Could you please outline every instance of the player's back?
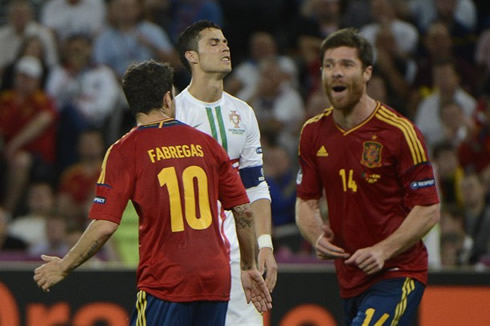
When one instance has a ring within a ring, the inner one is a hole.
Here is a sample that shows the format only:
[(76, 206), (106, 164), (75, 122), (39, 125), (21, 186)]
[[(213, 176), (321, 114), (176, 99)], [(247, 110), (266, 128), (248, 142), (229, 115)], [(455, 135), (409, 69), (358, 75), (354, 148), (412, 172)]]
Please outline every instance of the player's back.
[(171, 119), (135, 128), (117, 142), (108, 151), (100, 180), (112, 187), (115, 182), (121, 191), (120, 198), (131, 198), (139, 217), (140, 263), (138, 269), (138, 287), (163, 300), (182, 301), (205, 300), (227, 300), (230, 286), (228, 257), (219, 229), (217, 202), (218, 198), (229, 207), (248, 202), (244, 189), (236, 186), (240, 181), (228, 161), (228, 157), (219, 144), (209, 136), (176, 120)]

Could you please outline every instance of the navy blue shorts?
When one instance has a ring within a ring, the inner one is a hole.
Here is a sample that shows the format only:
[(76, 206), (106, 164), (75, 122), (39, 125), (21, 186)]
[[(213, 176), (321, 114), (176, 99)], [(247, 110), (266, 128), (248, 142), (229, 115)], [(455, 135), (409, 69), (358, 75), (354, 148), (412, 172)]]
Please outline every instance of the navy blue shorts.
[(205, 301), (183, 302), (173, 302), (161, 300), (151, 295), (144, 291), (140, 290), (137, 295), (137, 300), (135, 309), (132, 315), (130, 325), (133, 326), (160, 326), (164, 325), (173, 326), (216, 326), (214, 325), (224, 326), (228, 302), (226, 301)]
[(344, 308), (346, 325), (353, 326), (392, 325), (397, 326), (411, 325), (416, 315), (418, 306), (420, 302), (425, 289), (424, 285), (418, 281), (410, 278), (397, 278), (380, 281), (358, 296), (344, 300)]

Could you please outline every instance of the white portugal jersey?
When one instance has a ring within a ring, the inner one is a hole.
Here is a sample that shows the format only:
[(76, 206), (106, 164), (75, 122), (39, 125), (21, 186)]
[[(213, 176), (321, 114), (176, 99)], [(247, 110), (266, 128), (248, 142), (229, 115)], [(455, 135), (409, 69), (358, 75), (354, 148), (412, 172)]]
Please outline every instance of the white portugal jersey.
[[(260, 142), (260, 133), (253, 109), (243, 101), (224, 92), (222, 98), (216, 102), (210, 103), (200, 101), (193, 97), (186, 88), (175, 98), (176, 110), (176, 119), (181, 121), (212, 136), (221, 144), (228, 154), (233, 165), (239, 172), (251, 202), (262, 198), (271, 199), (263, 174), (262, 150)], [(230, 244), (230, 258), (233, 262), (239, 260), (238, 240), (236, 235), (235, 222), (231, 212), (227, 211), (223, 216), (224, 220), (221, 228)]]

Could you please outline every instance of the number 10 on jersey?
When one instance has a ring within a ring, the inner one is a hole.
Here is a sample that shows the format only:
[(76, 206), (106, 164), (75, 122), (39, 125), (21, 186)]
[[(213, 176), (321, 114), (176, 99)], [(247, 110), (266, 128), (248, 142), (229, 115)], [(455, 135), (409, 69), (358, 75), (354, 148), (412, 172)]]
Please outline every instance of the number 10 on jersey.
[[(208, 183), (207, 176), (205, 172), (201, 167), (193, 165), (186, 168), (182, 174), (182, 179), (185, 210), (185, 218), (190, 228), (197, 230), (202, 230), (208, 228), (212, 222), (212, 216), (209, 202)], [(171, 228), (172, 232), (179, 232), (184, 231), (184, 213), (182, 209), (181, 200), (182, 195), (180, 190), (175, 167), (169, 167), (161, 170), (158, 175), (159, 183), (161, 187), (167, 186), (170, 204)], [(199, 214), (199, 219), (197, 216), (194, 178), (196, 180), (198, 194)]]

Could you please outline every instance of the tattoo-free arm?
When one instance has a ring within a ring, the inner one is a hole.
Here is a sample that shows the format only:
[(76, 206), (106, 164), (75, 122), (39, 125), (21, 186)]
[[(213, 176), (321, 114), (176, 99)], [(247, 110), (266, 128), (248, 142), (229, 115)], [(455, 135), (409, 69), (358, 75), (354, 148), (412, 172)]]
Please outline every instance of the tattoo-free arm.
[(296, 223), (300, 231), (304, 238), (308, 241), (314, 246), (317, 240), (323, 232), (323, 222), (320, 213), (319, 204), (319, 200), (317, 199), (304, 200), (300, 198), (297, 198), (296, 203)]

